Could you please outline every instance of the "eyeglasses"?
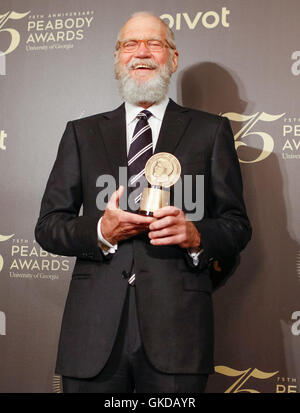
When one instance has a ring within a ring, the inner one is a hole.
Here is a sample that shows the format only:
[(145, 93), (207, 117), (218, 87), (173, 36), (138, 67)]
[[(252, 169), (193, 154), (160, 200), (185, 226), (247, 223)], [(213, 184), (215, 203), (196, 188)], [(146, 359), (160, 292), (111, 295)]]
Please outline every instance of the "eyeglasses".
[(151, 39), (147, 40), (134, 40), (118, 41), (117, 48), (117, 50), (120, 49), (124, 52), (135, 52), (139, 47), (141, 43), (145, 43), (144, 44), (150, 51), (155, 52), (161, 52), (165, 47), (169, 48), (167, 47), (173, 48), (167, 41), (163, 41), (154, 39)]

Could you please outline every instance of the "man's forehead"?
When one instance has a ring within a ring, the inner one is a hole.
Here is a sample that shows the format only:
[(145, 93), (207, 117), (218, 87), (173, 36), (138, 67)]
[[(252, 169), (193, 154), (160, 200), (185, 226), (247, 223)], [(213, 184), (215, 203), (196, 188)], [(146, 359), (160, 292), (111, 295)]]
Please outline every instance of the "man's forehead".
[(138, 16), (130, 19), (125, 23), (121, 30), (120, 35), (120, 39), (136, 38), (137, 39), (141, 38), (142, 39), (149, 36), (165, 37), (166, 31), (164, 26), (160, 19), (153, 16)]

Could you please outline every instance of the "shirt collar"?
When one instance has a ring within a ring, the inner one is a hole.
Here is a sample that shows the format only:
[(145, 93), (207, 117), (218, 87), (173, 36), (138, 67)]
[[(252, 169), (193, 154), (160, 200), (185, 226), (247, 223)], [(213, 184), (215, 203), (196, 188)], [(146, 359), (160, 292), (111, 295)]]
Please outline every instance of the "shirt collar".
[[(167, 97), (157, 104), (154, 104), (147, 109), (152, 113), (152, 115), (162, 121), (167, 106), (169, 102), (169, 98)], [(134, 121), (136, 117), (144, 108), (140, 106), (134, 105), (128, 102), (125, 102), (126, 119), (126, 123), (127, 125)]]

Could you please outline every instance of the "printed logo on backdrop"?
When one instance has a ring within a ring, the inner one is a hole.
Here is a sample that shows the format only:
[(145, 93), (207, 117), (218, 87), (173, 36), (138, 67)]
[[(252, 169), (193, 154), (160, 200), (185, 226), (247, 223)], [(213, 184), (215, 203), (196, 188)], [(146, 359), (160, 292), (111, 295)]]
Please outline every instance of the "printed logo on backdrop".
[[(297, 378), (290, 378), (275, 376), (280, 371), (270, 372), (265, 372), (255, 368), (251, 368), (244, 370), (238, 370), (225, 366), (215, 366), (215, 372), (231, 378), (233, 382), (229, 387), (225, 389), (224, 393), (257, 393), (266, 392), (267, 387), (270, 387), (270, 392), (279, 393), (293, 393), (297, 392)], [(261, 389), (262, 385), (264, 389)]]
[[(0, 242), (5, 242), (7, 241), (15, 235), (13, 234), (9, 235), (0, 235)], [(4, 260), (2, 255), (0, 252), (0, 272), (2, 271), (4, 264)]]
[(263, 112), (258, 112), (252, 115), (246, 115), (233, 112), (230, 112), (221, 114), (221, 115), (228, 118), (230, 121), (235, 122), (242, 123), (242, 126), (234, 136), (236, 151), (240, 148), (249, 146), (244, 140), (255, 139), (255, 147), (258, 147), (259, 151), (256, 157), (252, 159), (245, 159), (244, 156), (248, 154), (244, 151), (242, 156), (240, 152), (238, 152), (239, 161), (242, 163), (256, 163), (264, 160), (273, 152), (274, 146), (274, 138), (270, 133), (265, 130), (268, 123), (275, 122), (286, 114), (285, 113), (274, 115)]
[(2, 15), (0, 15), (0, 33), (7, 32), (10, 34), (11, 40), (10, 38), (10, 43), (5, 51), (1, 51), (5, 55), (7, 55), (13, 52), (18, 46), (20, 42), (20, 34), (15, 28), (11, 28), (10, 24), (12, 24), (11, 20), (13, 21), (22, 19), (30, 13), (30, 11), (24, 13), (20, 13), (13, 11), (8, 11), (8, 12)]
[(0, 36), (2, 36), (2, 33), (9, 33), (10, 37), (10, 42), (5, 50), (0, 50), (0, 75), (6, 75), (6, 56), (14, 51), (19, 46), (20, 40), (20, 35), (19, 31), (11, 27), (11, 24), (14, 25), (14, 21), (22, 19), (28, 15), (30, 11), (24, 13), (20, 13), (13, 11), (9, 11), (4, 14), (0, 15)]
[(289, 117), (285, 117), (282, 127), (283, 142), (282, 147), (282, 158), (285, 160), (300, 160), (300, 116), (291, 116)]
[(84, 39), (94, 20), (94, 11), (87, 10), (89, 11), (73, 11), (60, 13), (60, 12), (45, 14), (32, 14), (28, 17), (27, 28), (26, 51), (47, 51), (60, 49), (67, 50), (71, 49), (82, 40)]
[[(4, 312), (2, 311), (0, 311), (0, 335), (6, 335), (6, 316)], [(6, 235), (0, 235), (0, 242), (5, 242), (7, 241), (15, 235), (13, 234), (5, 236)], [(0, 252), (0, 274), (3, 269), (4, 265), (4, 260), (2, 255)], [(2, 245), (1, 243), (0, 245)]]
[(282, 377), (278, 376), (277, 378), (276, 385), (276, 393), (298, 393), (297, 380), (297, 378), (293, 377)]
[(291, 71), (294, 76), (296, 76), (300, 75), (300, 51), (294, 51), (291, 56), (291, 58), (294, 62), (291, 67)]
[(166, 13), (161, 15), (160, 18), (166, 21), (170, 28), (174, 30), (180, 30), (183, 28), (187, 28), (191, 30), (198, 28), (213, 29), (219, 26), (226, 28), (229, 28), (230, 26), (229, 18), (230, 12), (226, 7), (222, 7), (220, 10), (216, 11), (212, 10), (208, 11), (199, 11), (191, 14), (187, 12), (177, 13), (175, 15)]
[(6, 249), (5, 254), (5, 263), (2, 254), (0, 256), (0, 270), (8, 274), (9, 278), (17, 280), (23, 279), (32, 280), (59, 280), (61, 272), (69, 272), (71, 265), (71, 261), (66, 257), (49, 253), (41, 248), (35, 240), (14, 237), (15, 234), (7, 236), (0, 236), (0, 241), (5, 242)]

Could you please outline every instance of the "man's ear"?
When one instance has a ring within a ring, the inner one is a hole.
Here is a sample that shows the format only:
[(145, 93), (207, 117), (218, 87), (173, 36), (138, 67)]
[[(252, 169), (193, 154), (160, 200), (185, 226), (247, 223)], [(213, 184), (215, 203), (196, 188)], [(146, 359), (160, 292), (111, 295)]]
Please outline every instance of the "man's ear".
[(178, 65), (178, 56), (179, 54), (177, 50), (175, 50), (173, 51), (172, 62), (172, 73), (176, 72)]

